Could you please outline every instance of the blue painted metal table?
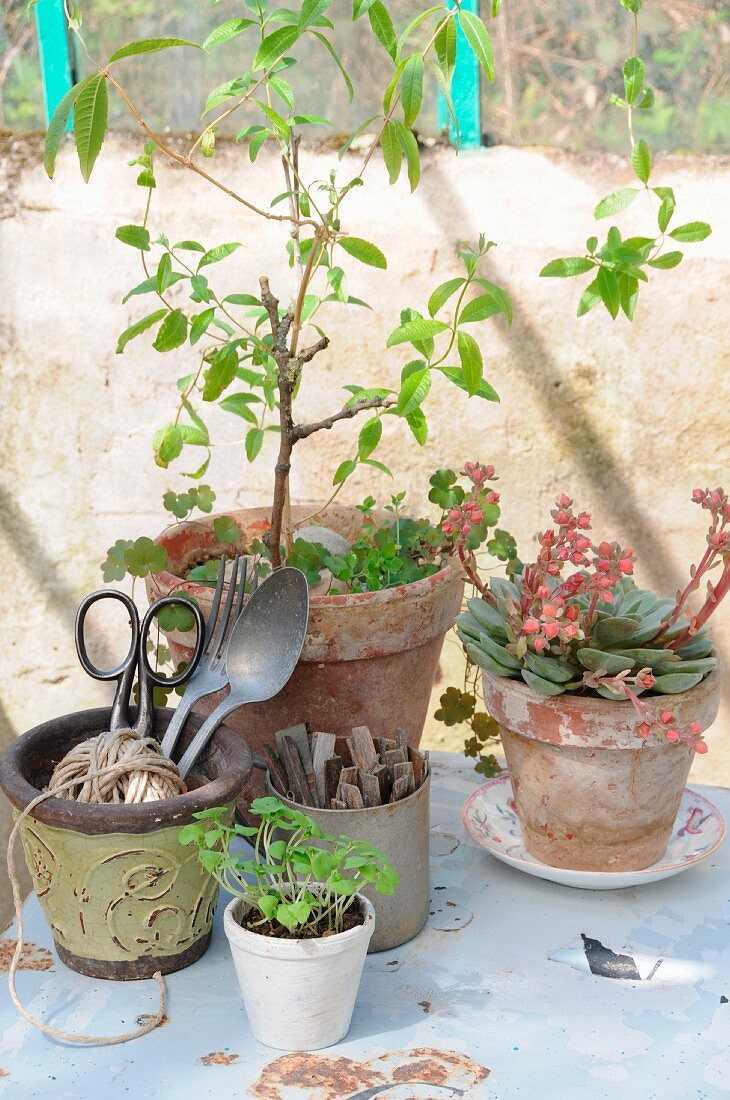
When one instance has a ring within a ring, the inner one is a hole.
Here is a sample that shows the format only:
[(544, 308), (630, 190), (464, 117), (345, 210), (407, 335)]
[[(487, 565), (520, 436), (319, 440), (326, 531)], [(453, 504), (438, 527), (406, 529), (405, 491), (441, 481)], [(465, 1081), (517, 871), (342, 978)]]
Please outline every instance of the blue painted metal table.
[[(340, 1046), (312, 1054), (283, 1054), (256, 1044), (248, 1029), (219, 915), (211, 948), (201, 962), (169, 978), (169, 1020), (164, 1026), (129, 1044), (108, 1048), (74, 1048), (51, 1041), (16, 1017), (5, 988), (1, 992), (0, 1096), (5, 1100), (124, 1100), (201, 1100), (210, 1096), (269, 1100), (368, 1100), (372, 1098), (436, 1100), (448, 1097), (548, 1100), (617, 1098), (637, 1100), (711, 1100), (730, 1094), (730, 844), (725, 843), (712, 857), (677, 878), (618, 892), (577, 890), (538, 880), (497, 862), (464, 834), (459, 809), (477, 778), (458, 756), (434, 754), (431, 864), (433, 901), (427, 928), (411, 944), (367, 959), (351, 1032)], [(133, 1028), (137, 1017), (155, 1010), (158, 990), (153, 982), (115, 984), (78, 976), (47, 954), (51, 939), (34, 897), (26, 904), (27, 932), (39, 967), (19, 974), (20, 995), (31, 1012), (63, 1030), (105, 1034)], [(642, 980), (621, 980), (594, 975), (587, 964), (583, 936), (634, 959)], [(713, 789), (707, 794), (730, 817), (730, 791)]]

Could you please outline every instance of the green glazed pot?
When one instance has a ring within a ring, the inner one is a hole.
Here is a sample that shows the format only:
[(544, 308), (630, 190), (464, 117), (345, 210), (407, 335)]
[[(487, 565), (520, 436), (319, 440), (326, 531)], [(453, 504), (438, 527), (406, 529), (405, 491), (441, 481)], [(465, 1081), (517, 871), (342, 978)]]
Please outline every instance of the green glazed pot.
[[(189, 792), (170, 799), (136, 805), (88, 805), (53, 797), (40, 804), (21, 825), (21, 838), (36, 893), (53, 934), (59, 957), (71, 968), (86, 975), (121, 980), (148, 978), (155, 972), (169, 973), (194, 963), (208, 948), (218, 892), (217, 883), (197, 862), (197, 848), (179, 845), (179, 829), (192, 820), (193, 813), (216, 806), (226, 806), (231, 813), (252, 768), (251, 754), (239, 735), (222, 725), (188, 779)], [(72, 746), (108, 728), (110, 709), (80, 711), (37, 726), (15, 741), (0, 759), (0, 786), (18, 814), (42, 792), (54, 767)], [(159, 708), (155, 710), (155, 732), (160, 737), (175, 711)], [(183, 751), (204, 719), (190, 715), (179, 751)]]

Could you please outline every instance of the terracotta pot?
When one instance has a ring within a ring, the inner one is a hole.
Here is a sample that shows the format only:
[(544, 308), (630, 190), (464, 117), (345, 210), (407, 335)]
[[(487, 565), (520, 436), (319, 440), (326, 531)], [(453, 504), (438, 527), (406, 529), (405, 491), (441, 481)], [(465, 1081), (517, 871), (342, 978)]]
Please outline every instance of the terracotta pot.
[[(218, 892), (216, 881), (200, 865), (195, 847), (184, 848), (178, 841), (179, 828), (193, 821), (193, 813), (218, 806), (228, 806), (232, 820), (236, 800), (253, 766), (249, 750), (226, 725), (218, 728), (205, 754), (190, 773), (187, 794), (139, 805), (85, 804), (56, 797), (40, 803), (21, 824), (21, 837), (34, 888), (51, 929), (60, 959), (74, 970), (93, 977), (126, 980), (151, 977), (158, 969), (164, 974), (184, 968), (200, 958), (209, 945)], [(110, 709), (96, 709), (72, 713), (39, 725), (12, 743), (0, 759), (0, 786), (18, 813), (43, 791), (56, 764), (74, 744), (109, 728)], [(154, 727), (161, 735), (175, 712), (157, 707)], [(190, 741), (202, 719), (192, 716), (182, 742)]]
[[(694, 753), (690, 747), (651, 736), (645, 743), (635, 735), (636, 713), (631, 703), (568, 695), (541, 697), (521, 681), (482, 673), (486, 706), (499, 724), (518, 815), (527, 849), (539, 860), (555, 867), (592, 871), (621, 871), (645, 868), (661, 858), (669, 840)], [(680, 695), (652, 696), (652, 705), (674, 711), (680, 724), (697, 721), (705, 731), (715, 719), (719, 705), (721, 676), (716, 668), (699, 685)]]
[[(306, 721), (312, 729), (348, 735), (354, 725), (367, 725), (374, 736), (392, 736), (397, 725), (403, 728), (414, 747), (420, 742), (445, 633), (451, 628), (463, 600), (463, 580), (457, 570), (450, 567), (417, 582), (377, 592), (311, 597), (308, 633), (300, 662), (285, 689), (270, 702), (246, 705), (229, 718), (226, 723), (244, 734), (250, 745), (272, 741), (275, 731)], [(188, 566), (208, 550), (219, 556), (221, 547), (213, 537), (213, 516), (174, 525), (156, 539), (168, 552), (168, 570), (145, 579), (149, 600), (176, 591), (194, 595), (207, 619), (214, 590), (181, 579)], [(229, 513), (243, 532), (239, 551), (254, 539), (261, 539), (270, 524), (264, 509), (248, 509)], [(354, 508), (333, 506), (327, 513), (327, 524), (353, 542), (360, 532), (363, 516)], [(187, 659), (186, 635), (172, 634), (169, 639), (175, 660)], [(201, 701), (198, 709), (209, 714), (220, 697), (215, 695)], [(261, 775), (247, 787), (247, 794), (263, 792)], [(301, 507), (292, 509), (295, 522), (311, 514), (312, 509)]]

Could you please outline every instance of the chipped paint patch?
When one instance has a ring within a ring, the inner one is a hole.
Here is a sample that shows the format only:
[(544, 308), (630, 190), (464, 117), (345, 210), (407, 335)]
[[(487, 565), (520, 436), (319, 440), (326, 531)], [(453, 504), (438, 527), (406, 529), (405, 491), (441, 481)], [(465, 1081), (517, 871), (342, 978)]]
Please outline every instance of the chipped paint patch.
[[(18, 969), (41, 971), (52, 969), (55, 964), (55, 959), (51, 951), (32, 942), (24, 943)], [(8, 971), (17, 945), (17, 940), (5, 939), (0, 939), (0, 971)]]
[(205, 1066), (222, 1065), (230, 1065), (235, 1063), (239, 1060), (239, 1055), (222, 1051), (216, 1051), (203, 1056), (200, 1059), (201, 1064)]
[(430, 853), (431, 857), (439, 857), (448, 856), (452, 854), (460, 847), (461, 843), (459, 837), (452, 833), (443, 832), (435, 828), (431, 830), (430, 845)]
[[(424, 1097), (435, 1100), (431, 1093), (423, 1093), (422, 1087), (438, 1088), (437, 1096), (467, 1096), (490, 1075), (490, 1070), (465, 1054), (428, 1048), (416, 1048), (408, 1052), (403, 1052), (383, 1056), (378, 1063), (387, 1065), (386, 1073), (393, 1085), (407, 1085), (413, 1087), (413, 1096)], [(349, 1100), (359, 1100), (356, 1096)]]
[[(136, 1017), (136, 1023), (138, 1027), (143, 1027), (150, 1023), (154, 1019), (156, 1014), (141, 1014)], [(157, 1025), (157, 1027), (161, 1027), (165, 1025), (169, 1022), (169, 1018), (165, 1013)]]
[(442, 932), (458, 932), (469, 926), (474, 918), (473, 912), (462, 905), (452, 901), (446, 902), (446, 908), (437, 907), (429, 913), (429, 927)]

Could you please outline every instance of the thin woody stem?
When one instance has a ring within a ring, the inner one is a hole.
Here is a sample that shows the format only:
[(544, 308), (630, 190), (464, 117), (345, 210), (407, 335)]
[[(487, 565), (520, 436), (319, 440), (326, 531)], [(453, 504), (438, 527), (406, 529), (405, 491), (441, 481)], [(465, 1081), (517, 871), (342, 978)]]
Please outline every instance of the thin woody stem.
[[(201, 168), (188, 157), (175, 151), (162, 140), (145, 121), (123, 88), (107, 69), (98, 70), (117, 91), (128, 107), (138, 125), (168, 159), (190, 170), (254, 213), (270, 221), (291, 222), (291, 214), (280, 215), (266, 211), (258, 207)], [(304, 219), (299, 221), (299, 225), (311, 225), (317, 227), (318, 223), (310, 219)]]
[(345, 407), (338, 412), (317, 422), (296, 425), (293, 429), (294, 439), (298, 441), (307, 438), (318, 431), (331, 429), (337, 422), (353, 418), (361, 412), (366, 410), (393, 407), (396, 403), (395, 399), (377, 398), (368, 401)]
[(685, 630), (680, 636), (669, 643), (668, 648), (677, 652), (690, 641), (692, 637), (702, 628), (713, 613), (716, 607), (730, 591), (730, 558), (725, 563), (721, 577), (717, 584), (711, 587), (707, 598), (703, 606)]
[(225, 110), (209, 123), (208, 127), (199, 135), (189, 151), (188, 156), (191, 157), (202, 140), (204, 135), (211, 127), (216, 126), (240, 108), (269, 77), (281, 59), (277, 58), (275, 62), (271, 65), (248, 91), (234, 104)]
[(293, 526), (293, 530), (296, 530), (307, 525), (313, 521), (318, 519), (325, 514), (327, 510), (336, 499), (345, 483), (344, 481), (340, 481), (325, 503), (318, 509), (314, 512), (298, 520)]
[(281, 565), (281, 539), (283, 519), (285, 510), (293, 444), (292, 398), (295, 383), (291, 369), (290, 353), (286, 342), (293, 319), (292, 310), (287, 311), (283, 318), (279, 318), (279, 300), (271, 293), (267, 277), (260, 277), (261, 302), (268, 314), (273, 340), (272, 354), (277, 364), (278, 376), (280, 436), (279, 451), (275, 468), (274, 493), (272, 506), (271, 527), (263, 538), (269, 550), (272, 567), (277, 570)]
[(468, 579), (479, 593), (493, 603), (495, 602), (494, 596), (489, 588), (481, 582), (476, 571), (473, 555), (466, 556), (464, 543), (460, 540), (457, 546), (457, 553), (463, 569)]
[(318, 225), (315, 234), (315, 238), (311, 245), (300, 284), (293, 315), (290, 351), (291, 359), (295, 358), (297, 349), (298, 339), (302, 326), (301, 318), (308, 286), (320, 262), (324, 248), (321, 242), (320, 235), (323, 229)]

